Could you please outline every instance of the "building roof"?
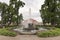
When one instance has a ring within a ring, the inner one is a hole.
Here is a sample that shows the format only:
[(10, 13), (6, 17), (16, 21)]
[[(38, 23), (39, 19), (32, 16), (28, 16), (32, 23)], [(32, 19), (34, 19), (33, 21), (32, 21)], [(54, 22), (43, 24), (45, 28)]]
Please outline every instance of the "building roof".
[(39, 22), (33, 19), (26, 19), (28, 20), (24, 20), (24, 22), (30, 21), (35, 22)]

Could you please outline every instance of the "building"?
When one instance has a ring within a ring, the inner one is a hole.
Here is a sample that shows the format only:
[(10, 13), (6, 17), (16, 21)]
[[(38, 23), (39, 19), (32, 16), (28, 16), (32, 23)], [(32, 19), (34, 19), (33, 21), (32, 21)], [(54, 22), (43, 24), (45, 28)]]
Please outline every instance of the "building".
[(37, 25), (41, 25), (41, 23), (33, 19), (26, 19), (28, 20), (24, 20), (22, 23), (22, 25), (26, 28), (28, 28), (30, 25), (30, 28), (35, 27)]

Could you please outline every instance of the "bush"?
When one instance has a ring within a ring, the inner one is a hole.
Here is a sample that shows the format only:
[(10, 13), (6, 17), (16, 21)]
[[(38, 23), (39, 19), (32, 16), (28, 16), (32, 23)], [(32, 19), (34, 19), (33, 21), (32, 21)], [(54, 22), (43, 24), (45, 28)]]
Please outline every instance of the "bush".
[(18, 27), (15, 25), (11, 25), (9, 26), (5, 26), (5, 28), (12, 28), (13, 29)]
[(0, 29), (0, 35), (9, 36), (15, 37), (17, 34), (15, 32), (7, 30), (8, 29)]
[(40, 37), (50, 37), (59, 36), (60, 34), (60, 29), (59, 28), (55, 28), (57, 29), (46, 31), (42, 32), (38, 32), (37, 35)]
[(48, 30), (55, 29), (57, 27), (52, 27), (52, 25), (36, 25), (36, 29), (43, 28), (47, 29)]

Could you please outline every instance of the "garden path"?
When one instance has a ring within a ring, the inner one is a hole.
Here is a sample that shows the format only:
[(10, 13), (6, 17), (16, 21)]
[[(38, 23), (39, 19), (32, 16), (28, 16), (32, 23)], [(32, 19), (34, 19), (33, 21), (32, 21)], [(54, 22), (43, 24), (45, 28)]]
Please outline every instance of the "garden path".
[(56, 37), (52, 37), (44, 38), (37, 37), (36, 35), (19, 35), (15, 37), (14, 37), (2, 36), (0, 36), (0, 40), (60, 40), (60, 36)]

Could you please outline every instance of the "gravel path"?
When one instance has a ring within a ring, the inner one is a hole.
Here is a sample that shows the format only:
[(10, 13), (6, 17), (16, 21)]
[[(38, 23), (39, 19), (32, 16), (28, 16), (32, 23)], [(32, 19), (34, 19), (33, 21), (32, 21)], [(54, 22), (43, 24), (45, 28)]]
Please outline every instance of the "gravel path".
[(40, 38), (34, 35), (19, 35), (15, 37), (12, 37), (0, 36), (0, 40), (60, 40), (60, 36), (56, 37), (52, 37), (46, 38)]

